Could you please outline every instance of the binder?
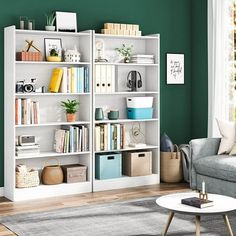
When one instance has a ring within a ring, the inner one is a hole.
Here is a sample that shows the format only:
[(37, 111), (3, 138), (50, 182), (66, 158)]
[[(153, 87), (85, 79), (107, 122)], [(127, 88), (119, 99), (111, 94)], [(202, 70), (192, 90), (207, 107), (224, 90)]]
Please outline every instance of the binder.
[(99, 65), (95, 65), (95, 84), (96, 82), (95, 87), (95, 92), (97, 93), (101, 93), (101, 88), (100, 90), (101, 85), (100, 87), (101, 80), (100, 76), (101, 66)]
[(107, 85), (106, 87), (107, 80), (106, 82), (107, 78), (107, 65), (101, 65), (101, 69), (100, 74), (101, 78), (100, 76), (100, 86), (101, 84), (100, 92), (102, 93), (106, 93), (107, 91)]
[(115, 66), (113, 65), (107, 65), (106, 83), (106, 92), (109, 93), (115, 92)]

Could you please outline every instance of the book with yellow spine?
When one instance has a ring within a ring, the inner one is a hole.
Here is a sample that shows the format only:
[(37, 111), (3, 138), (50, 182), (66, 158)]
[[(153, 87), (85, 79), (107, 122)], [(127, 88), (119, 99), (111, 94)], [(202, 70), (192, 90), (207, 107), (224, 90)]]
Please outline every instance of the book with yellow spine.
[(54, 68), (52, 72), (51, 79), (49, 87), (49, 92), (53, 92), (57, 93), (59, 90), (62, 79), (63, 73), (63, 69), (61, 68)]

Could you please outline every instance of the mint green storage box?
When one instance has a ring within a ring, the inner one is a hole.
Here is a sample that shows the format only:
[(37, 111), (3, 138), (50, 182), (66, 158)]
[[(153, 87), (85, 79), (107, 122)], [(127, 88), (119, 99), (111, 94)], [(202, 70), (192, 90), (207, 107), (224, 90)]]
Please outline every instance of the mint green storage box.
[(122, 158), (121, 153), (103, 153), (99, 154), (96, 154), (95, 157), (95, 178), (100, 180), (105, 179), (118, 178), (122, 176)]

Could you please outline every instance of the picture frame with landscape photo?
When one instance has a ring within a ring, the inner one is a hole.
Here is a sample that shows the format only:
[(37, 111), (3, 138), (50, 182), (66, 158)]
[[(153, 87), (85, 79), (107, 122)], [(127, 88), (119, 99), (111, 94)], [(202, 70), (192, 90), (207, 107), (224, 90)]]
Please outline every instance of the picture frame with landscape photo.
[(166, 56), (166, 83), (169, 84), (184, 84), (184, 54), (182, 53), (167, 53)]
[(50, 56), (50, 52), (53, 48), (58, 53), (58, 57), (62, 57), (62, 40), (59, 38), (46, 38), (44, 39), (45, 53), (45, 58), (47, 58)]
[(56, 14), (56, 30), (59, 32), (77, 32), (77, 14), (72, 12), (61, 12), (57, 11)]

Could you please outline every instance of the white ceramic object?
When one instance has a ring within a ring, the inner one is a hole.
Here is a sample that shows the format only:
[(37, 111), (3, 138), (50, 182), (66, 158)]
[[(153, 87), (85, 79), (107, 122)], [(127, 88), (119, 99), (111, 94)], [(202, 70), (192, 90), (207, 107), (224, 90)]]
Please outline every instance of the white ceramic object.
[(153, 104), (153, 97), (127, 97), (126, 99), (128, 109), (129, 108), (152, 108)]
[(74, 49), (67, 49), (64, 54), (64, 61), (67, 62), (80, 62), (80, 54), (75, 45)]
[(45, 30), (48, 31), (55, 31), (55, 26), (53, 26), (47, 25), (46, 27), (45, 25)]

